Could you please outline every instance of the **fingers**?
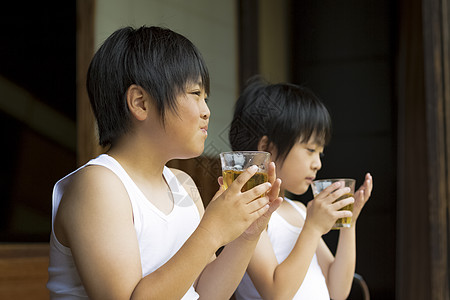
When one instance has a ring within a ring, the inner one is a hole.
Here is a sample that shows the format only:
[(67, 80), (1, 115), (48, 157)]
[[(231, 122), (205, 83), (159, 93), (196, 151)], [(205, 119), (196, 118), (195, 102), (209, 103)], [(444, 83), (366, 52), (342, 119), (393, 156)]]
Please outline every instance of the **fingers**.
[(337, 199), (345, 194), (350, 193), (351, 189), (348, 187), (341, 187), (342, 184), (340, 182), (336, 182), (331, 185), (322, 191), (316, 198), (320, 201), (320, 199), (328, 203), (333, 203)]
[(319, 198), (323, 197), (323, 198), (327, 197), (334, 192), (338, 190), (341, 186), (342, 185), (341, 182), (335, 182), (320, 192), (317, 196), (317, 198)]
[(370, 173), (367, 173), (365, 179), (364, 187), (365, 186), (364, 192), (365, 200), (369, 200), (368, 199), (371, 195), (371, 194), (373, 187), (373, 179)]
[(271, 214), (280, 207), (281, 203), (283, 202), (283, 198), (282, 197), (278, 197), (276, 198), (272, 201), (270, 202), (270, 206), (268, 212)]
[(350, 204), (354, 203), (355, 199), (353, 197), (349, 197), (344, 199), (343, 199), (332, 204), (332, 207), (333, 205), (335, 210), (336, 210), (334, 214), (336, 218), (344, 218), (351, 217), (353, 216), (353, 212), (347, 209), (350, 209), (345, 207)]
[(270, 203), (271, 202), (274, 201), (278, 196), (280, 191), (281, 185), (281, 179), (276, 179), (271, 188), (268, 194)]
[[(246, 194), (247, 199), (250, 201), (265, 194), (266, 192), (270, 190), (269, 196), (271, 200), (275, 199), (278, 195), (280, 190), (281, 184), (281, 180), (276, 178), (275, 164), (272, 161), (269, 165), (268, 178), (268, 182), (258, 185), (247, 191), (242, 194)], [(229, 188), (232, 192), (237, 193), (242, 190), (242, 188), (251, 177), (255, 174), (257, 170), (257, 166), (252, 166), (247, 169), (240, 175), (236, 179)], [(221, 179), (223, 183), (223, 178), (219, 177), (219, 184)]]
[(350, 204), (354, 203), (355, 201), (354, 197), (350, 197), (334, 202), (332, 205), (334, 210), (339, 210)]
[(351, 211), (347, 210), (340, 210), (335, 213), (335, 215), (337, 219), (342, 218), (348, 218), (353, 217), (353, 213)]
[(264, 212), (263, 213), (269, 209), (269, 200), (268, 196), (263, 196), (265, 197), (260, 197), (253, 200), (248, 203), (247, 204), (247, 209), (248, 213), (252, 214), (264, 208)]
[(355, 194), (357, 201), (361, 201), (365, 202), (370, 198), (373, 187), (373, 181), (372, 177), (370, 173), (367, 173), (365, 177), (365, 181), (364, 182)]
[(359, 190), (356, 194), (355, 192), (355, 204), (356, 202), (359, 203), (364, 203), (366, 198), (365, 195), (366, 190), (364, 189)]
[[(242, 193), (247, 200), (247, 204), (253, 201), (254, 199), (259, 198), (267, 192), (272, 186), (269, 182), (265, 182), (265, 183), (258, 185), (255, 187), (243, 193)], [(267, 202), (269, 202), (269, 197), (267, 197)]]
[(272, 185), (275, 182), (276, 178), (276, 169), (274, 161), (269, 164), (268, 173), (268, 180)]
[(212, 198), (211, 201), (213, 201), (217, 199), (225, 190), (225, 187), (222, 185), (220, 185), (219, 189)]
[(245, 170), (244, 172), (237, 177), (229, 187), (228, 189), (234, 191), (232, 192), (236, 192), (241, 191), (241, 190), (246, 182), (257, 172), (258, 168), (256, 165), (253, 165)]

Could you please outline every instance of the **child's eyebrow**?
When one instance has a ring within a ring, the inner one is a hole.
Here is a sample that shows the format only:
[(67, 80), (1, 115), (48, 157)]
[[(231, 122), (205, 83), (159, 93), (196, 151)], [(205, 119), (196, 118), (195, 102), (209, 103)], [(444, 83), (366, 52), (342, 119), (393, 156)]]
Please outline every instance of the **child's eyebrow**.
[(202, 87), (202, 82), (200, 79), (199, 81), (195, 81), (189, 82), (187, 83), (187, 87), (193, 89), (201, 89)]

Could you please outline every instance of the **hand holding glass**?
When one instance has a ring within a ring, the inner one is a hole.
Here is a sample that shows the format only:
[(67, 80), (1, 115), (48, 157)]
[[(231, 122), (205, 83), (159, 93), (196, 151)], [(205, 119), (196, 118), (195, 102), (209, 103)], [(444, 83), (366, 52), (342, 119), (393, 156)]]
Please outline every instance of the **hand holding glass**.
[(220, 153), (224, 187), (227, 188), (231, 185), (233, 181), (249, 167), (255, 164), (258, 168), (258, 171), (245, 183), (242, 189), (242, 192), (246, 191), (258, 185), (268, 181), (268, 171), (270, 160), (270, 153), (261, 151), (232, 151), (230, 152), (226, 152)]
[[(351, 191), (345, 194), (338, 198), (335, 202), (354, 196), (355, 186), (355, 179), (343, 178), (345, 179), (330, 179), (316, 180), (312, 182), (311, 186), (313, 193), (314, 197), (315, 197), (326, 188), (332, 184), (336, 182), (341, 182), (341, 187), (349, 187)], [(336, 222), (332, 229), (348, 228), (351, 227), (351, 223), (352, 217), (347, 217), (345, 218), (339, 218)], [(347, 205), (339, 210), (346, 210), (353, 211), (353, 203), (348, 205)]]

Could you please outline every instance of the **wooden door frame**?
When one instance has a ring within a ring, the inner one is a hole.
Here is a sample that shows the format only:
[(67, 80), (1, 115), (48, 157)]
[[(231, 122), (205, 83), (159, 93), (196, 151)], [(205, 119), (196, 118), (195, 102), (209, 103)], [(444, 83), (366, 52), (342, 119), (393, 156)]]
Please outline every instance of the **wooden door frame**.
[(95, 120), (92, 111), (86, 89), (86, 76), (89, 65), (94, 53), (95, 14), (96, 4), (96, 0), (76, 0), (76, 29), (77, 51), (76, 77), (77, 109), (77, 165), (81, 165), (85, 163), (90, 159), (98, 155), (101, 151), (96, 134)]
[(397, 70), (398, 102), (398, 190), (397, 213), (397, 266), (396, 299), (432, 299), (449, 300), (448, 227), (449, 205), (450, 135), (449, 124), (450, 120), (449, 35), (449, 0), (415, 0), (409, 1), (399, 0), (399, 40)]
[(426, 117), (427, 122), (428, 170), (429, 189), (428, 193), (429, 209), (429, 223), (430, 271), (431, 299), (448, 300), (450, 296), (449, 290), (448, 249), (449, 232), (448, 223), (450, 196), (450, 177), (448, 173), (450, 169), (450, 62), (450, 38), (449, 34), (450, 20), (450, 0), (423, 0), (422, 5), (424, 48)]

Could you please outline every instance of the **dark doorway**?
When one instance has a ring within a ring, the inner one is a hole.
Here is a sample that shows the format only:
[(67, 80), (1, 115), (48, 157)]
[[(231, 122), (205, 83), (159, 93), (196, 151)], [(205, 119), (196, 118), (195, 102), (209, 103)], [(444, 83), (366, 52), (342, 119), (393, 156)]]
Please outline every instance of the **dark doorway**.
[[(362, 275), (367, 282), (373, 299), (395, 299), (396, 197), (396, 111), (397, 103), (394, 94), (395, 67), (394, 60), (396, 26), (395, 21), (395, 1), (384, 0), (380, 1), (371, 0), (363, 1), (350, 0), (344, 1), (312, 1), (292, 1), (292, 78), (295, 83), (304, 85), (315, 91), (328, 107), (333, 121), (333, 135), (330, 145), (326, 147), (322, 170), (318, 174), (318, 178), (337, 177), (349, 177), (357, 179), (357, 187), (361, 186), (366, 172), (370, 172), (374, 179), (374, 190), (371, 198), (358, 220), (357, 239), (357, 259), (356, 272)], [(335, 251), (338, 233), (333, 230), (324, 237), (331, 249)], [(302, 198), (306, 201), (312, 198), (312, 194), (308, 193)]]
[(51, 216), (51, 196), (54, 183), (76, 166), (75, 156), (76, 132), (75, 127), (76, 103), (76, 1), (49, 1), (45, 2), (33, 1), (3, 1), (0, 10), (0, 35), (2, 39), (0, 46), (0, 118), (3, 141), (1, 150), (3, 162), (0, 174), (2, 195), (0, 203), (0, 242), (43, 242), (49, 240)]

